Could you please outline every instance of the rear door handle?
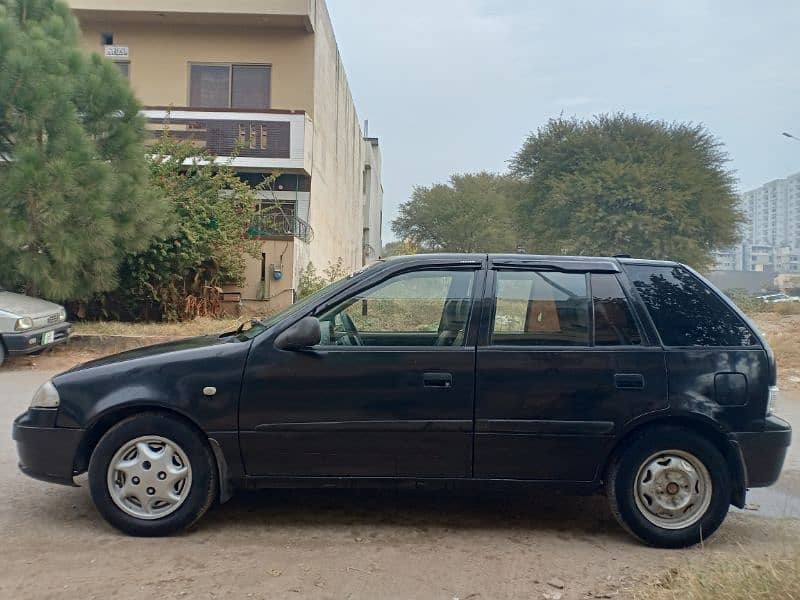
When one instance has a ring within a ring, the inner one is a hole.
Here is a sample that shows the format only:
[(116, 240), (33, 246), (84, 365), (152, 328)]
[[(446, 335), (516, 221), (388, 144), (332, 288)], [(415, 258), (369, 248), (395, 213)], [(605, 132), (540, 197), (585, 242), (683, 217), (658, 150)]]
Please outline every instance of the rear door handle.
[(423, 374), (423, 381), (424, 387), (433, 388), (452, 388), (452, 373), (434, 372), (429, 372)]
[(619, 373), (614, 375), (614, 381), (617, 389), (628, 390), (639, 390), (644, 389), (645, 385), (644, 375), (637, 373)]

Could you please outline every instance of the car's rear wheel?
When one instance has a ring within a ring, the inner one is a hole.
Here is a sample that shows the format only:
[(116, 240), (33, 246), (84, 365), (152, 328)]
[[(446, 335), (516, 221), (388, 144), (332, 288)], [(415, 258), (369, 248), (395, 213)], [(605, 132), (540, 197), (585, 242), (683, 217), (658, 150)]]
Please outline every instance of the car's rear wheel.
[(207, 511), (216, 496), (217, 484), (215, 459), (205, 439), (192, 428), (180, 420), (167, 414), (147, 412), (126, 418), (111, 428), (100, 440), (91, 456), (89, 467), (89, 483), (92, 497), (99, 511), (110, 524), (128, 534), (140, 536), (154, 536), (167, 535), (191, 526)]
[(606, 485), (613, 514), (625, 529), (644, 542), (655, 546), (673, 548), (693, 545), (710, 536), (720, 526), (728, 512), (731, 494), (730, 477), (726, 461), (714, 444), (693, 431), (680, 427), (654, 427), (644, 431), (616, 455), (609, 469)]
[(6, 353), (2, 340), (0, 340), (0, 367), (3, 364), (6, 356)]

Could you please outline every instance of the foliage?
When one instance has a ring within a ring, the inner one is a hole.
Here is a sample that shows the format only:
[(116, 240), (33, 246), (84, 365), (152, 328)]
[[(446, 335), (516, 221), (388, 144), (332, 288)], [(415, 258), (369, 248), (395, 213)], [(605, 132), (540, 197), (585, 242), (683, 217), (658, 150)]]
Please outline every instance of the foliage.
[(300, 274), (297, 292), (298, 299), (305, 297), (314, 293), (326, 286), (346, 276), (348, 272), (344, 267), (342, 258), (339, 256), (335, 262), (329, 262), (322, 274), (318, 274), (315, 266), (313, 262), (309, 262)]
[(66, 3), (54, 0), (0, 0), (0, 161), (5, 162), (0, 167), (0, 280), (4, 285), (55, 300), (86, 298), (98, 291), (115, 288), (119, 266), (126, 253), (143, 250), (163, 229), (164, 202), (150, 190), (143, 143), (144, 127), (138, 105), (127, 84), (112, 63), (96, 54), (89, 56), (80, 50), (78, 27)]
[(471, 174), (457, 174), (452, 176), (448, 184), (437, 184), (429, 187), (415, 186), (410, 200), (399, 206), (399, 215), (392, 223), (392, 229), (400, 238), (418, 246), (441, 252), (509, 252), (515, 249), (517, 240), (512, 226), (511, 195), (515, 185), (509, 178), (485, 172)]
[(385, 258), (386, 257), (408, 255), (423, 253), (426, 250), (409, 240), (400, 240), (396, 241), (388, 242), (383, 246), (381, 256)]
[(150, 149), (150, 168), (152, 184), (169, 204), (168, 214), (171, 227), (170, 234), (155, 241), (145, 251), (127, 256), (121, 268), (121, 283), (118, 291), (105, 297), (106, 310), (118, 317), (153, 319), (189, 319), (195, 316), (216, 316), (219, 312), (218, 297), (221, 285), (225, 283), (241, 284), (244, 274), (246, 255), (257, 256), (259, 244), (246, 235), (258, 205), (254, 189), (239, 179), (227, 164), (219, 164), (187, 141), (177, 141), (170, 137), (168, 127), (157, 145)]
[(524, 181), (518, 208), (518, 221), (525, 235), (527, 250), (536, 252), (594, 255), (630, 254), (636, 256), (678, 260), (700, 268), (710, 265), (712, 249), (730, 245), (737, 241), (737, 227), (742, 218), (736, 207), (733, 175), (725, 168), (728, 160), (720, 142), (701, 125), (675, 123), (671, 124), (623, 114), (599, 115), (588, 122), (572, 118), (556, 118), (530, 136), (510, 163), (512, 174)]

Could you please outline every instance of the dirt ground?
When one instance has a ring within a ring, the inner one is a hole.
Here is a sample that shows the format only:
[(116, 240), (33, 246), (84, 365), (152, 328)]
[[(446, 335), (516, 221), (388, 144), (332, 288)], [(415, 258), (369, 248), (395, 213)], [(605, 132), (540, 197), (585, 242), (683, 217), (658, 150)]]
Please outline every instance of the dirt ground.
[(779, 387), (785, 391), (800, 391), (800, 315), (785, 315), (764, 312), (751, 315), (752, 319), (760, 330), (767, 336), (769, 343), (775, 353), (778, 366)]
[[(720, 531), (701, 547), (676, 552), (643, 547), (621, 530), (611, 516), (602, 496), (575, 498), (547, 494), (471, 495), (453, 492), (279, 491), (241, 493), (225, 505), (213, 507), (193, 532), (167, 539), (137, 539), (123, 536), (105, 524), (93, 508), (87, 489), (56, 486), (28, 479), (17, 471), (15, 450), (9, 435), (0, 436), (0, 529), (4, 537), (0, 549), (0, 598), (30, 599), (51, 598), (391, 598), (483, 600), (498, 598), (639, 598), (647, 596), (648, 584), (673, 568), (746, 553), (753, 558), (796, 552), (800, 525), (800, 453), (794, 448), (777, 487), (751, 492), (749, 510), (732, 511)], [(0, 421), (9, 430), (12, 419), (25, 408), (35, 388), (53, 372), (100, 354), (98, 349), (72, 347), (29, 359), (15, 359), (0, 370)], [(757, 318), (780, 357), (784, 391), (780, 412), (800, 427), (800, 386), (787, 378), (800, 373), (796, 343), (800, 317)]]

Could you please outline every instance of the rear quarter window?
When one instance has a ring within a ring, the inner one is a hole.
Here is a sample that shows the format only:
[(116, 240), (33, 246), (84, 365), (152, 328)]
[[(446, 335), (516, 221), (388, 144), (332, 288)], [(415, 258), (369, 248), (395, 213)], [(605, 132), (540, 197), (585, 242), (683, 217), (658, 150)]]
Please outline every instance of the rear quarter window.
[(757, 345), (757, 340), (743, 320), (700, 280), (683, 267), (659, 267), (643, 265), (628, 265), (624, 268), (651, 315), (664, 346), (677, 346), (742, 347)]

